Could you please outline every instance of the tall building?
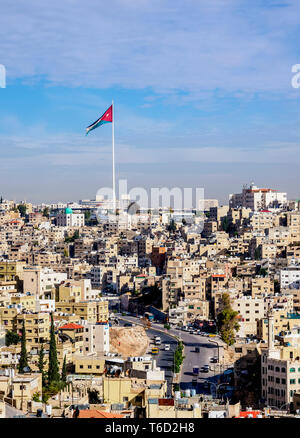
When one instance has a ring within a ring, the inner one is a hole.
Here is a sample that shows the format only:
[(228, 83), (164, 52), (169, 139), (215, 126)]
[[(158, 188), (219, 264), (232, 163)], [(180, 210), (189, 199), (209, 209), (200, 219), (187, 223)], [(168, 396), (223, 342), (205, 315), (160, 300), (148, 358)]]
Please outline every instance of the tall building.
[(268, 188), (259, 188), (252, 183), (251, 183), (250, 187), (243, 186), (242, 193), (234, 194), (229, 194), (229, 203), (230, 207), (235, 208), (243, 207), (245, 208), (249, 208), (253, 211), (256, 211), (271, 208), (276, 208), (281, 207), (287, 204), (287, 193)]

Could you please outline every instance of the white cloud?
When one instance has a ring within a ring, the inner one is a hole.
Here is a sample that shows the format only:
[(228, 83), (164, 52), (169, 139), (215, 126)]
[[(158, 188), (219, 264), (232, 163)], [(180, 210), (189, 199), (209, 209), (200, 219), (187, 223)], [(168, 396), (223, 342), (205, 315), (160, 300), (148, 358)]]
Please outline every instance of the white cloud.
[(72, 86), (87, 86), (104, 88), (116, 85), (129, 88), (140, 88), (151, 87), (162, 94), (183, 89), (196, 100), (204, 92), (218, 88), (227, 92), (247, 93), (260, 92), (290, 92), (291, 65), (297, 62), (297, 48), (293, 39), (297, 35), (300, 22), (300, 3), (295, 0), (284, 0), (280, 3), (237, 0), (184, 1), (174, 0), (158, 1), (112, 0), (108, 3), (89, 0), (82, 2), (78, 0), (53, 1), (49, 2), (28, 0), (17, 5), (9, 0), (2, 0), (0, 26), (0, 37), (1, 43), (0, 60), (7, 68), (7, 78), (44, 78), (51, 83)]

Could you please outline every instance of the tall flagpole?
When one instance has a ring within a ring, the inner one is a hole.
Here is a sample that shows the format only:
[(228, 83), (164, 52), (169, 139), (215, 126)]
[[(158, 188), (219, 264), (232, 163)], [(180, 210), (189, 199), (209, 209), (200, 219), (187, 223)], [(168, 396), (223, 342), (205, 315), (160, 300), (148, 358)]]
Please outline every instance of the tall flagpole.
[(112, 99), (112, 153), (113, 179), (113, 210), (115, 214), (116, 208), (116, 201), (115, 182), (115, 154), (114, 135), (114, 104)]

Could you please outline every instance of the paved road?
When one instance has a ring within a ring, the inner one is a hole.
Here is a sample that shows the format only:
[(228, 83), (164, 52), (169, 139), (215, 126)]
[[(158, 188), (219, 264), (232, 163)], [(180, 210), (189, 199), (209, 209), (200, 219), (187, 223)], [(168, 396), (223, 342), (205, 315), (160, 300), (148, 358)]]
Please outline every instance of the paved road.
[[(151, 351), (154, 344), (154, 337), (159, 335), (161, 339), (161, 345), (159, 348), (159, 354), (154, 357), (158, 366), (165, 372), (165, 378), (167, 381), (167, 396), (172, 394), (173, 366), (174, 353), (177, 347), (177, 341), (171, 336), (166, 333), (158, 333), (157, 331), (150, 328), (151, 329), (147, 329), (147, 334), (149, 338), (150, 342), (147, 354), (151, 355)], [(125, 319), (134, 323), (139, 322), (137, 318), (131, 317), (126, 316)], [(170, 344), (170, 350), (165, 352), (164, 348), (165, 344)], [(126, 323), (120, 319), (119, 325), (123, 325)]]
[(26, 413), (13, 407), (6, 403), (5, 404), (5, 418), (14, 418), (16, 416), (25, 415)]
[[(185, 358), (183, 364), (180, 382), (180, 390), (192, 389), (196, 389), (197, 394), (206, 394), (215, 393), (216, 388), (214, 384), (218, 383), (219, 374), (219, 366), (215, 364), (210, 364), (209, 358), (218, 356), (218, 349), (216, 344), (209, 342), (209, 337), (205, 336), (195, 335), (175, 329), (165, 330), (162, 324), (152, 323), (152, 328), (147, 330), (150, 338), (156, 335), (155, 328), (164, 331), (164, 334), (160, 334), (162, 341), (162, 345), (170, 343), (172, 351), (166, 352), (161, 350), (157, 362), (158, 366), (165, 368), (166, 374), (166, 378), (168, 381), (168, 394), (171, 390), (171, 383), (173, 372), (173, 355), (176, 348), (176, 341), (169, 335), (174, 335), (181, 339), (184, 345), (184, 354)], [(194, 378), (192, 373), (194, 365), (200, 368), (208, 363), (214, 369), (206, 373), (200, 373), (196, 384), (192, 383)], [(126, 316), (125, 319), (134, 323), (138, 323), (140, 319), (132, 316)], [(204, 382), (207, 380), (213, 383), (210, 387), (205, 388)], [(200, 347), (200, 353), (195, 353), (195, 347)]]

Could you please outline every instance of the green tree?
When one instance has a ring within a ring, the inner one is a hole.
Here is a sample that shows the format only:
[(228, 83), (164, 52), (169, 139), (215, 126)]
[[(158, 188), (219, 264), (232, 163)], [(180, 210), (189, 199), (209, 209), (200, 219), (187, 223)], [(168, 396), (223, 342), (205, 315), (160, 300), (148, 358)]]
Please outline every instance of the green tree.
[(42, 374), (42, 385), (44, 388), (46, 377), (46, 375), (44, 367), (45, 367), (44, 354), (45, 356), (44, 349), (43, 345), (41, 345), (41, 348), (39, 352), (38, 368), (40, 373)]
[(49, 208), (47, 207), (46, 207), (43, 209), (43, 213), (42, 211), (43, 216), (49, 218), (50, 214)]
[(14, 345), (18, 344), (21, 340), (21, 338), (17, 332), (8, 330), (6, 333), (5, 338), (5, 345), (7, 346)]
[(239, 330), (239, 325), (237, 321), (238, 312), (234, 311), (231, 306), (229, 293), (223, 293), (221, 305), (222, 310), (217, 316), (217, 326), (220, 333), (221, 339), (228, 345), (233, 345), (235, 342), (235, 332)]
[(174, 355), (174, 369), (175, 373), (179, 373), (180, 371), (180, 367), (184, 359), (183, 352), (183, 345), (181, 341), (179, 341), (176, 349)]
[(66, 360), (66, 356), (65, 354), (62, 368), (61, 376), (61, 380), (64, 385), (66, 385), (67, 381), (67, 373)]
[(73, 242), (80, 237), (78, 229), (77, 231), (76, 229), (73, 235), (74, 236), (69, 237), (71, 236), (66, 236), (65, 239), (65, 243), (69, 243)]
[(229, 230), (229, 220), (227, 216), (225, 216), (222, 220), (222, 229), (226, 232), (230, 231)]
[(41, 394), (39, 392), (35, 392), (32, 397), (32, 400), (36, 402), (40, 402)]
[(171, 219), (169, 225), (167, 226), (167, 230), (172, 233), (174, 233), (176, 231), (176, 227), (174, 219)]
[(50, 337), (49, 354), (48, 375), (48, 381), (49, 385), (50, 385), (55, 382), (59, 382), (60, 381), (59, 368), (58, 364), (57, 355), (56, 343), (54, 325), (53, 318), (53, 314), (51, 311), (51, 318)]
[(20, 213), (21, 217), (25, 217), (26, 213), (26, 205), (24, 204), (19, 204), (17, 207), (17, 208)]
[(19, 372), (22, 373), (25, 367), (28, 367), (28, 362), (26, 346), (26, 336), (25, 325), (25, 321), (23, 320), (22, 334), (21, 339), (21, 352), (18, 367)]
[(85, 223), (88, 224), (91, 218), (91, 212), (92, 211), (88, 210), (84, 212), (85, 219)]
[(259, 260), (260, 258), (260, 249), (258, 248), (256, 248), (254, 254), (254, 256), (255, 260)]

